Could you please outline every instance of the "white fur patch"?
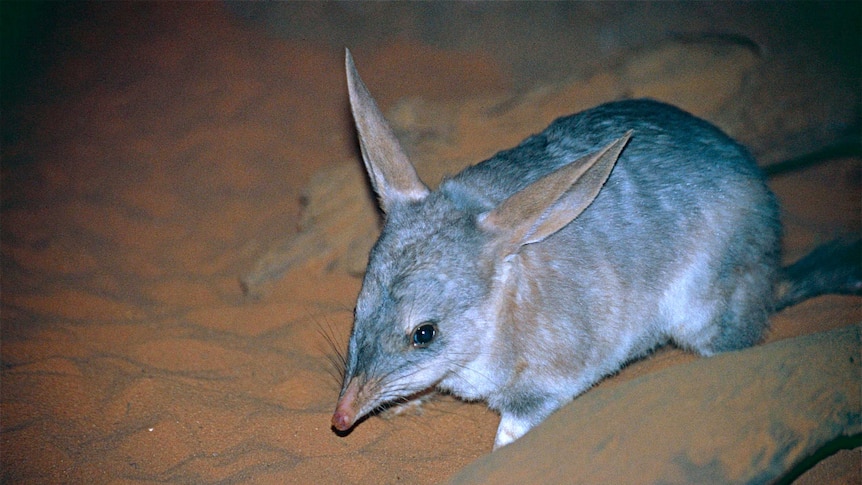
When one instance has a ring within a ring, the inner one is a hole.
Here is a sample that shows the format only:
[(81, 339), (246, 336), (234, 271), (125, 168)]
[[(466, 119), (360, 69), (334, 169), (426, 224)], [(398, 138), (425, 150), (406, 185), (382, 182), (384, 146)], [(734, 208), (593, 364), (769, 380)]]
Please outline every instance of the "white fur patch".
[(677, 344), (695, 350), (701, 350), (713, 337), (715, 332), (708, 329), (715, 315), (717, 299), (709, 297), (710, 285), (710, 279), (709, 261), (713, 256), (708, 253), (698, 252), (687, 263), (683, 272), (672, 281), (664, 293), (659, 307), (660, 311), (666, 322), (667, 333)]

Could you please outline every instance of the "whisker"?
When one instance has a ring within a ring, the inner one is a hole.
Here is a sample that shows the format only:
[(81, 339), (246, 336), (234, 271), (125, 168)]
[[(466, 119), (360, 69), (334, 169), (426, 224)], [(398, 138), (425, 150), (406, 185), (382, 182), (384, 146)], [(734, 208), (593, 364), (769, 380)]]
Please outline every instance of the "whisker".
[(311, 317), (317, 327), (318, 334), (321, 336), (326, 344), (326, 350), (323, 352), (330, 365), (326, 371), (333, 379), (340, 390), (346, 372), (347, 364), (347, 359), (345, 353), (340, 349), (343, 347), (338, 344), (334, 329), (328, 321), (325, 328), (318, 319)]

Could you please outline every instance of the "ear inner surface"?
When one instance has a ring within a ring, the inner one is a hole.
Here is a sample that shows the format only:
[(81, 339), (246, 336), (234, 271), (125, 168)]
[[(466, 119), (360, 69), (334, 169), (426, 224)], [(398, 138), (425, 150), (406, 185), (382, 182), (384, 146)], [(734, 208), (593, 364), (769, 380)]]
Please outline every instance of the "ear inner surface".
[(364, 163), (374, 189), (378, 195), (384, 212), (395, 202), (414, 201), (420, 200), (429, 194), (429, 189), (420, 179), (379, 108), (358, 74), (349, 50), (346, 50), (346, 70), (350, 102), (359, 138)]
[(623, 136), (602, 149), (567, 165), (543, 177), (507, 199), (499, 206), (484, 217), (480, 223), (488, 230), (505, 233), (514, 250), (521, 246), (541, 241), (559, 230), (573, 220), (591, 204), (603, 186), (633, 132), (629, 131)]

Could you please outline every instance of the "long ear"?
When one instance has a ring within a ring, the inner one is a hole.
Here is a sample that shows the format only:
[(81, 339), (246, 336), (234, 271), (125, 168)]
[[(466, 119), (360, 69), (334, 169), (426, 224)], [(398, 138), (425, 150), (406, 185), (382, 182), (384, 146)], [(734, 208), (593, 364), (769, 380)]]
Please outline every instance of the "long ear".
[(521, 246), (541, 241), (567, 225), (589, 206), (599, 193), (631, 135), (630, 130), (622, 137), (595, 153), (588, 155), (545, 176), (510, 197), (496, 208), (481, 217), (480, 226), (489, 231), (501, 234), (509, 244), (506, 250), (514, 252)]
[(423, 184), (371, 95), (357, 72), (350, 52), (346, 49), (346, 69), (350, 103), (358, 134), (363, 161), (374, 189), (380, 200), (381, 207), (385, 213), (397, 202), (415, 201), (423, 199), (429, 192), (427, 186)]

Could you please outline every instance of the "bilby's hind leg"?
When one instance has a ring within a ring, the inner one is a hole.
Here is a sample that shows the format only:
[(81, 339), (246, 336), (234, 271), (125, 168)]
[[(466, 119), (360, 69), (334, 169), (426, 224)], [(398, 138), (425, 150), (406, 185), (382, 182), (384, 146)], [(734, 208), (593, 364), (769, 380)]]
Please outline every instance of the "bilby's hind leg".
[(773, 289), (775, 270), (773, 265), (752, 265), (730, 269), (732, 278), (720, 278), (713, 290), (713, 299), (702, 307), (711, 309), (708, 321), (697, 334), (679, 335), (671, 335), (677, 343), (698, 353), (706, 356), (728, 351), (737, 350), (753, 346), (762, 340), (768, 327), (768, 318), (772, 311), (774, 304)]

